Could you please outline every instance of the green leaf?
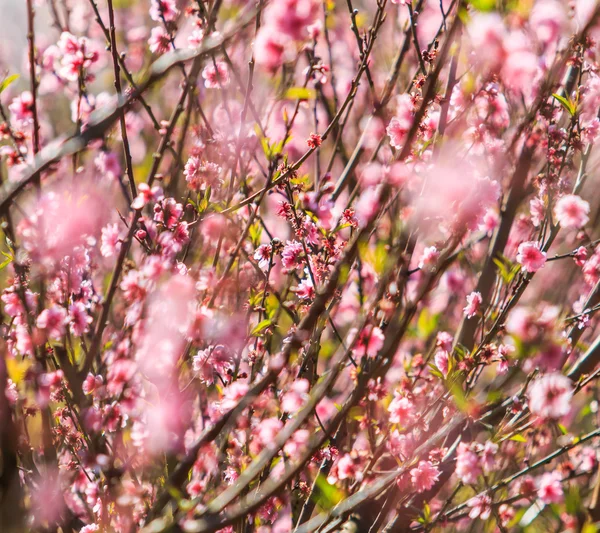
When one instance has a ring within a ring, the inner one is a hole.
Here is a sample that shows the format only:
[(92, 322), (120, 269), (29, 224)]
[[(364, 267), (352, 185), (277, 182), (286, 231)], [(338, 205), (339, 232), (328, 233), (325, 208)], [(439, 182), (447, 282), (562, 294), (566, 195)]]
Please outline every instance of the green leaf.
[(417, 326), (420, 338), (427, 338), (436, 330), (438, 323), (439, 315), (434, 315), (429, 312), (425, 307), (420, 314), (418, 319)]
[(272, 321), (269, 319), (265, 319), (258, 324), (254, 327), (250, 334), (252, 336), (261, 336), (261, 334), (263, 334), (266, 329), (272, 325)]
[(513, 435), (509, 440), (525, 443), (527, 442), (527, 439), (521, 434), (515, 434), (517, 435)]
[(325, 510), (329, 510), (339, 503), (344, 499), (344, 492), (335, 486), (328, 483), (326, 477), (319, 473), (316, 480), (316, 487), (318, 490), (318, 498), (320, 506)]
[(471, 0), (470, 3), (476, 10), (486, 12), (493, 11), (496, 7), (496, 0)]
[(577, 106), (576, 103), (556, 93), (551, 94), (556, 100), (560, 102), (565, 109), (569, 112), (571, 116), (575, 116)]
[(263, 229), (259, 222), (256, 222), (250, 227), (249, 232), (249, 236), (251, 241), (254, 246), (258, 246), (260, 244), (260, 240), (262, 233), (262, 229)]
[(0, 84), (0, 94), (9, 86), (20, 77), (18, 74), (14, 74), (5, 78)]
[(468, 401), (462, 388), (459, 383), (455, 383), (450, 386), (450, 391), (453, 396), (455, 404), (460, 411), (466, 412), (468, 407)]
[(285, 93), (285, 98), (292, 100), (312, 100), (316, 98), (316, 92), (314, 89), (303, 87), (290, 87)]

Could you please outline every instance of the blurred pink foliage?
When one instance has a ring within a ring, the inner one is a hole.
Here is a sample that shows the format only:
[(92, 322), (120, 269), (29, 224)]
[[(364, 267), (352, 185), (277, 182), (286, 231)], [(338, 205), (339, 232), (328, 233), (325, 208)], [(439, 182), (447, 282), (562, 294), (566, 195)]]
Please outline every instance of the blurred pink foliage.
[(17, 63), (1, 49), (0, 122), (1, 279), (0, 532), (297, 532), (578, 531), (589, 533), (600, 528), (598, 390), (600, 371), (600, 215), (597, 142), (600, 131), (600, 1), (374, 0), (25, 0), (18, 25), (28, 43)]

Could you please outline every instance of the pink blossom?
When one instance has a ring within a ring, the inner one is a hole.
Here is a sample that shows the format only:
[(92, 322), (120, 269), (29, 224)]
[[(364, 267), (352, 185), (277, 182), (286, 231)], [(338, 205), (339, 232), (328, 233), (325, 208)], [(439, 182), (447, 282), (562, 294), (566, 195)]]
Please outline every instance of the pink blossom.
[(214, 186), (218, 184), (221, 167), (215, 163), (204, 160), (196, 156), (191, 156), (186, 163), (184, 170), (184, 174), (189, 187), (195, 191), (203, 190), (209, 186)]
[(399, 424), (400, 426), (405, 427), (409, 425), (415, 418), (415, 405), (407, 398), (397, 393), (395, 393), (394, 397), (388, 408), (390, 415), (389, 419), (391, 423)]
[(543, 474), (539, 480), (538, 497), (546, 504), (559, 504), (565, 499), (560, 476), (557, 472), (548, 472)]
[(554, 215), (556, 219), (563, 228), (580, 228), (586, 225), (589, 220), (590, 207), (588, 202), (580, 198), (579, 196), (570, 194), (562, 197), (557, 201), (554, 210)]
[(33, 106), (33, 97), (30, 91), (25, 91), (13, 99), (10, 105), (8, 106), (14, 120), (21, 125), (28, 125), (33, 119), (32, 104)]
[(373, 220), (377, 213), (380, 203), (380, 196), (379, 198), (380, 191), (376, 188), (370, 187), (363, 192), (355, 206), (355, 215), (361, 227), (363, 227)]
[(207, 65), (202, 72), (202, 76), (205, 80), (204, 84), (206, 88), (224, 88), (228, 86), (230, 82), (229, 70), (227, 64), (221, 61), (218, 61), (213, 64)]
[(69, 317), (70, 329), (74, 336), (80, 337), (88, 331), (93, 319), (87, 312), (85, 305), (81, 302), (75, 302), (69, 306)]
[(472, 519), (480, 518), (482, 520), (486, 520), (490, 517), (492, 509), (491, 506), (491, 498), (487, 494), (483, 494), (475, 497), (467, 501), (467, 506), (471, 508), (468, 516)]
[[(383, 347), (385, 338), (383, 333), (380, 328), (376, 327), (368, 326), (362, 330), (356, 343), (353, 350), (354, 355), (359, 358), (365, 356), (365, 355), (369, 357), (374, 358), (381, 349)], [(353, 337), (357, 330), (353, 329), (350, 333), (350, 336)]]
[(470, 38), (475, 60), (482, 65), (494, 68), (501, 64), (504, 54), (504, 39), (507, 32), (502, 19), (498, 13), (486, 13), (476, 12), (470, 19), (468, 27), (468, 34)]
[(103, 257), (111, 257), (117, 255), (121, 247), (121, 238), (118, 224), (109, 224), (102, 229), (100, 251)]
[(447, 351), (443, 350), (438, 350), (434, 357), (434, 362), (436, 367), (441, 371), (444, 376), (447, 376), (449, 368), (449, 355)]
[(295, 291), (299, 298), (306, 300), (312, 300), (315, 295), (315, 291), (312, 279), (308, 276), (301, 281)]
[(274, 72), (284, 63), (293, 58), (293, 44), (289, 37), (283, 34), (274, 31), (269, 27), (262, 27), (257, 36), (254, 45), (254, 54), (256, 63), (265, 69), (270, 72)]
[(282, 263), (285, 269), (292, 270), (302, 266), (302, 256), (304, 251), (303, 247), (301, 243), (297, 241), (287, 241), (287, 242), (282, 252)]
[(482, 470), (480, 464), (478, 455), (473, 451), (471, 447), (463, 442), (461, 442), (458, 447), (457, 451), (456, 470), (455, 469), (456, 474), (464, 484), (473, 484), (477, 482), (477, 478), (482, 474)]
[(429, 461), (420, 461), (417, 467), (410, 470), (410, 474), (413, 485), (417, 492), (423, 492), (432, 488), (439, 479), (440, 470)]
[(522, 270), (531, 273), (535, 272), (542, 268), (546, 262), (546, 252), (541, 251), (537, 242), (522, 242), (518, 247), (517, 262), (522, 266)]
[(573, 394), (573, 387), (570, 379), (558, 373), (547, 374), (533, 381), (528, 389), (529, 407), (532, 413), (543, 418), (551, 418), (558, 419), (568, 414), (571, 408), (571, 401)]
[(387, 127), (387, 133), (390, 139), (390, 143), (394, 148), (398, 149), (402, 148), (407, 135), (411, 129), (414, 117), (413, 112), (414, 107), (411, 98), (409, 94), (403, 94), (398, 99), (398, 105), (396, 115), (391, 120)]
[(291, 413), (295, 413), (300, 410), (308, 398), (308, 392), (310, 385), (307, 379), (299, 379), (294, 382), (290, 390), (283, 395), (281, 402), (281, 409), (286, 412)]
[(529, 21), (531, 26), (534, 30), (541, 43), (548, 44), (554, 42), (559, 38), (564, 27), (567, 22), (567, 18), (565, 10), (562, 4), (556, 0), (543, 0), (535, 3), (531, 13)]
[(67, 311), (62, 307), (58, 305), (53, 305), (53, 306), (42, 311), (36, 320), (36, 324), (38, 328), (46, 330), (49, 337), (55, 340), (59, 340), (65, 335), (65, 327), (67, 320)]
[(440, 254), (435, 246), (431, 246), (424, 249), (418, 264), (419, 268), (423, 268), (426, 266), (434, 266), (439, 258)]
[(263, 270), (267, 270), (271, 261), (272, 251), (272, 245), (263, 244), (257, 248), (254, 254), (254, 259), (258, 262), (258, 266)]
[(350, 454), (346, 454), (340, 458), (337, 464), (337, 475), (338, 479), (342, 480), (347, 479), (359, 478), (361, 473), (359, 470), (359, 466), (357, 462)]
[(160, 22), (164, 20), (168, 22), (174, 20), (178, 16), (179, 12), (176, 6), (176, 0), (151, 0), (150, 17), (155, 21)]
[(481, 293), (477, 292), (471, 292), (467, 297), (467, 304), (463, 310), (465, 316), (470, 319), (474, 316), (479, 313), (481, 306), (482, 302), (482, 298)]
[(82, 387), (82, 391), (87, 395), (91, 394), (98, 390), (103, 384), (103, 380), (102, 376), (98, 375), (94, 376), (92, 373), (88, 373), (83, 383)]
[(150, 36), (148, 40), (149, 47), (152, 53), (156, 53), (160, 54), (168, 51), (171, 45), (169, 36), (162, 26), (159, 26), (152, 28)]

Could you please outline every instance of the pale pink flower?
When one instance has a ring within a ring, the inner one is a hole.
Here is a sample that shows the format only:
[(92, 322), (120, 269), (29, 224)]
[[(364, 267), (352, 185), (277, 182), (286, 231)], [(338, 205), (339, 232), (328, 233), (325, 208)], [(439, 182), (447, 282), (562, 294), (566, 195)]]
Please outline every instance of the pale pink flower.
[(69, 306), (69, 317), (70, 329), (73, 334), (78, 337), (89, 331), (89, 327), (93, 320), (91, 316), (87, 312), (85, 305), (81, 301), (75, 302)]
[(308, 392), (310, 385), (308, 379), (301, 379), (294, 381), (289, 391), (285, 393), (281, 399), (281, 410), (288, 413), (295, 413), (300, 410), (308, 398)]
[(398, 104), (396, 114), (391, 120), (387, 127), (387, 133), (390, 139), (390, 144), (397, 149), (401, 149), (413, 123), (414, 115), (413, 113), (414, 107), (411, 96), (408, 94), (403, 94), (398, 97)]
[(467, 30), (471, 43), (474, 54), (474, 59), (483, 66), (494, 68), (501, 64), (504, 56), (504, 40), (506, 33), (506, 29), (503, 21), (498, 13), (487, 13), (475, 12), (470, 18)]
[(444, 376), (447, 376), (449, 368), (449, 356), (447, 351), (443, 350), (438, 350), (434, 357), (434, 362), (436, 367), (441, 371)]
[(117, 223), (109, 224), (102, 229), (101, 236), (101, 241), (100, 252), (103, 257), (111, 257), (118, 254), (121, 247), (121, 238), (119, 228)]
[(563, 228), (580, 228), (586, 225), (589, 220), (590, 206), (588, 202), (576, 195), (571, 194), (561, 197), (557, 202), (554, 209), (554, 215), (556, 219)]
[(292, 39), (299, 41), (306, 39), (309, 35), (309, 29), (317, 20), (320, 13), (321, 3), (317, 0), (277, 0), (279, 1), (270, 3), (265, 13), (265, 27), (269, 28), (273, 33), (280, 33), (285, 35)]
[(184, 174), (188, 183), (189, 189), (196, 191), (204, 190), (208, 186), (212, 187), (217, 185), (219, 182), (219, 176), (222, 170), (220, 166), (215, 163), (204, 160), (197, 156), (191, 156), (186, 163), (184, 170)]
[(477, 482), (478, 476), (482, 474), (482, 468), (481, 468), (478, 455), (473, 451), (471, 447), (463, 442), (461, 442), (458, 447), (457, 451), (456, 470), (455, 469), (456, 474), (464, 484), (473, 484)]
[(294, 433), (284, 446), (284, 452), (292, 459), (298, 458), (301, 453), (305, 450), (309, 443), (311, 435), (310, 431), (306, 429), (300, 429)]
[(280, 66), (293, 58), (293, 43), (289, 37), (284, 34), (272, 31), (270, 27), (263, 26), (259, 31), (256, 38), (253, 49), (256, 63), (269, 72), (275, 72)]
[(99, 389), (103, 384), (103, 378), (99, 375), (95, 376), (91, 373), (88, 374), (82, 385), (82, 391), (87, 395), (91, 394)]
[(600, 134), (600, 120), (596, 117), (584, 127), (581, 133), (581, 138), (585, 144), (592, 144), (596, 142)]
[(138, 187), (138, 194), (130, 206), (135, 210), (143, 208), (148, 202), (155, 201), (162, 197), (162, 190), (159, 186), (155, 186), (151, 188), (145, 183), (141, 183)]
[(527, 95), (531, 93), (532, 85), (532, 81), (537, 73), (538, 69), (538, 56), (532, 50), (532, 45), (523, 33), (514, 32), (506, 38), (505, 43), (509, 47), (508, 54), (503, 62), (501, 73), (504, 83), (513, 90), (521, 92)]
[(531, 241), (520, 243), (518, 248), (517, 261), (522, 267), (522, 270), (531, 273), (535, 272), (542, 268), (546, 262), (546, 252), (541, 251), (538, 243)]
[(234, 408), (238, 403), (241, 398), (245, 396), (249, 389), (249, 386), (245, 383), (239, 381), (235, 381), (223, 390), (223, 398), (220, 406), (223, 411), (227, 411)]
[(222, 61), (217, 61), (217, 62), (208, 64), (204, 69), (201, 76), (205, 79), (204, 84), (206, 88), (226, 88), (230, 83), (230, 79), (229, 70), (227, 64)]
[(190, 48), (196, 48), (200, 46), (204, 38), (204, 31), (200, 28), (195, 28), (192, 32), (188, 38), (188, 44)]
[(440, 470), (429, 461), (420, 461), (417, 467), (413, 468), (410, 473), (412, 483), (417, 492), (423, 492), (432, 488), (439, 479)]
[(535, 197), (529, 203), (530, 207), (531, 219), (532, 223), (535, 227), (539, 227), (545, 217), (546, 213), (546, 209), (543, 201), (539, 197)]
[(586, 126), (597, 118), (598, 112), (600, 105), (600, 76), (590, 72), (582, 88), (582, 96), (581, 111), (580, 115), (584, 125)]
[(546, 504), (560, 504), (564, 499), (564, 494), (561, 482), (560, 474), (557, 472), (548, 472), (543, 474), (539, 480), (538, 497)]
[(153, 20), (158, 22), (165, 21), (171, 21), (175, 19), (179, 13), (179, 11), (176, 6), (176, 0), (152, 0), (150, 11), (150, 16)]
[(36, 326), (41, 329), (46, 330), (48, 336), (55, 340), (59, 340), (65, 335), (65, 327), (67, 320), (67, 311), (62, 307), (58, 305), (54, 305), (49, 308), (42, 311), (36, 321)]
[(277, 418), (267, 418), (260, 422), (253, 432), (254, 437), (251, 446), (253, 453), (258, 453), (266, 446), (272, 443), (277, 435), (283, 427), (283, 422)]
[(355, 205), (355, 216), (361, 227), (363, 227), (373, 220), (377, 213), (380, 206), (380, 192), (378, 188), (371, 187), (363, 191)]
[(161, 25), (156, 27), (152, 28), (150, 36), (148, 40), (148, 44), (151, 52), (157, 54), (164, 53), (168, 51), (171, 44), (169, 35)]
[(261, 269), (266, 271), (268, 268), (271, 260), (272, 250), (272, 245), (263, 244), (257, 248), (255, 252), (253, 257), (258, 263), (258, 265)]
[(471, 508), (468, 516), (472, 519), (480, 518), (482, 520), (486, 520), (490, 517), (491, 513), (491, 498), (487, 494), (483, 494), (475, 497), (467, 501), (467, 506)]
[(529, 22), (536, 34), (539, 41), (546, 45), (557, 40), (560, 36), (563, 29), (567, 22), (567, 17), (563, 4), (557, 0), (542, 0), (535, 3), (531, 12)]
[(483, 466), (483, 470), (487, 473), (494, 471), (496, 467), (497, 463), (497, 457), (499, 448), (498, 444), (491, 441), (487, 441), (485, 445), (481, 454), (481, 465)]
[(547, 374), (533, 381), (528, 389), (529, 407), (532, 413), (543, 418), (549, 418), (558, 419), (568, 414), (571, 408), (571, 401), (573, 394), (573, 386), (571, 380), (565, 376), (559, 373)]
[(340, 480), (357, 478), (360, 477), (359, 465), (357, 461), (354, 460), (350, 454), (346, 454), (340, 458), (337, 464), (337, 476)]
[(32, 122), (33, 118), (33, 113), (32, 109), (33, 101), (33, 97), (30, 91), (25, 91), (13, 99), (10, 105), (8, 106), (12, 116), (16, 123), (24, 126)]
[(312, 280), (309, 275), (300, 282), (295, 290), (296, 293), (300, 299), (307, 300), (313, 299), (315, 295), (315, 289)]
[(479, 313), (481, 307), (482, 301), (482, 296), (480, 292), (476, 292), (475, 291), (467, 295), (467, 304), (463, 310), (465, 316), (470, 319), (474, 316)]
[(422, 269), (426, 266), (435, 266), (440, 254), (435, 246), (431, 246), (424, 249), (418, 264), (418, 267)]
[(405, 427), (411, 423), (415, 418), (415, 407), (412, 401), (405, 397), (395, 392), (395, 395), (388, 408), (390, 415), (389, 419), (391, 423), (399, 424), (400, 426)]
[[(368, 326), (361, 331), (361, 332), (353, 350), (354, 355), (359, 358), (365, 356), (365, 355), (372, 358), (376, 356), (383, 346), (385, 338), (381, 329), (377, 327)], [(349, 336), (352, 338), (356, 332), (356, 329), (352, 329)]]
[(117, 155), (113, 152), (101, 150), (94, 160), (94, 164), (99, 171), (110, 179), (118, 179), (122, 174), (121, 166)]
[(287, 242), (282, 252), (282, 263), (285, 269), (292, 270), (301, 266), (302, 266), (302, 255), (304, 251), (303, 247), (301, 243), (297, 241), (287, 241)]

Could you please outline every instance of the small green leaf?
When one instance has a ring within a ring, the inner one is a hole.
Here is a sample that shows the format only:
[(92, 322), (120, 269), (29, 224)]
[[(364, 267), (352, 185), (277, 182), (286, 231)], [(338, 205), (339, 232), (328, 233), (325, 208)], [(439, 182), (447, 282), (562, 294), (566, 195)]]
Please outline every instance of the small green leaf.
[(285, 96), (286, 99), (295, 100), (311, 100), (315, 99), (316, 95), (316, 91), (314, 89), (303, 87), (291, 87), (286, 91)]
[(9, 86), (20, 77), (18, 74), (14, 74), (5, 78), (0, 84), (0, 94)]
[(517, 435), (513, 435), (509, 440), (525, 443), (527, 442), (527, 439), (521, 434), (515, 434)]
[(560, 102), (565, 109), (569, 112), (571, 116), (574, 116), (576, 112), (576, 104), (569, 99), (566, 98), (556, 93), (551, 94), (556, 100)]
[(264, 333), (265, 330), (272, 325), (272, 321), (269, 319), (265, 319), (258, 324), (254, 327), (250, 334), (252, 336), (259, 336)]
[(475, 9), (479, 11), (486, 12), (493, 11), (496, 6), (496, 0), (471, 0), (470, 3)]

